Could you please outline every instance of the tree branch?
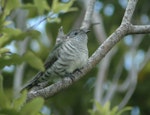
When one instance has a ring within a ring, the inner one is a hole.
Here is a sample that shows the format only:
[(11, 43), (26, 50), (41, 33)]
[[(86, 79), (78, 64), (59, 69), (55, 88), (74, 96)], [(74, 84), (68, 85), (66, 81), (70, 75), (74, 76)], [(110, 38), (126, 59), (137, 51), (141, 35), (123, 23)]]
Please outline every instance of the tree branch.
[[(20, 90), (22, 82), (24, 72), (25, 64), (24, 62), (23, 64), (16, 66), (16, 71), (15, 71), (13, 84), (14, 94), (15, 98), (17, 96)], [(27, 13), (29, 13), (25, 10), (18, 9), (14, 11), (13, 14), (13, 16), (14, 14), (17, 20), (16, 23), (16, 27), (22, 29), (20, 30), (24, 30), (26, 26), (26, 21)], [(24, 39), (24, 40), (17, 43), (19, 51), (18, 49), (18, 52), (21, 56), (22, 55), (26, 52), (27, 46), (28, 46), (29, 38), (28, 38)]]
[(130, 23), (131, 23), (131, 20), (136, 6), (138, 0), (129, 0), (126, 8), (125, 13), (123, 17), (121, 25), (123, 24)]
[[(71, 78), (67, 77), (53, 84), (52, 85), (40, 90), (34, 91), (32, 91), (28, 93), (28, 97), (27, 99), (28, 101), (33, 98), (39, 96), (43, 96), (41, 97), (47, 98), (57, 93), (63, 89), (67, 88), (68, 87), (81, 78), (97, 64), (101, 61), (101, 60), (110, 50), (113, 47), (126, 35), (130, 33), (132, 29), (131, 30), (132, 25), (130, 22), (137, 2), (137, 0), (129, 0), (128, 6), (127, 7), (121, 24), (103, 43), (93, 54), (89, 59), (87, 64), (84, 68), (80, 70), (82, 73), (77, 72), (73, 73), (74, 79), (73, 81)], [(88, 28), (90, 24), (90, 19), (92, 14), (93, 8), (95, 1), (96, 0), (90, 0), (86, 14), (84, 18), (83, 24), (82, 24), (81, 28)], [(145, 31), (144, 29), (139, 32), (141, 33), (145, 33), (146, 29)]]
[[(93, 12), (95, 1), (96, 0), (89, 0), (89, 3), (84, 17), (84, 20), (83, 20), (81, 28), (84, 29), (82, 28), (88, 29), (90, 25), (91, 21), (91, 19)], [(86, 0), (86, 2), (87, 2), (87, 1)]]
[(128, 34), (145, 34), (150, 33), (150, 25), (130, 25), (130, 32), (129, 30)]

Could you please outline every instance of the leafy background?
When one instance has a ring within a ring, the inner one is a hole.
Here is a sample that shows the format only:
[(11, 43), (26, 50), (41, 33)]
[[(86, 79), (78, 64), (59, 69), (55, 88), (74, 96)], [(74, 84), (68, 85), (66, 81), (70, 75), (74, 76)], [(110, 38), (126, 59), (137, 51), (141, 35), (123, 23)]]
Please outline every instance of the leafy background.
[[(82, 79), (67, 89), (52, 97), (44, 101), (40, 98), (34, 100), (30, 103), (24, 105), (26, 92), (19, 98), (21, 101), (16, 102), (14, 98), (19, 96), (18, 92), (20, 87), (17, 86), (17, 84), (21, 86), (27, 82), (33, 76), (40, 70), (43, 70), (43, 63), (49, 53), (54, 45), (58, 30), (60, 26), (63, 26), (65, 34), (71, 30), (71, 29), (80, 27), (84, 14), (83, 2), (79, 0), (63, 0), (21, 0), (23, 1), (16, 0), (10, 1), (12, 0), (1, 0), (0, 3), (0, 72), (3, 77), (3, 87), (1, 86), (0, 105), (0, 112), (5, 112), (8, 114), (25, 114), (28, 110), (31, 115), (40, 114), (39, 111), (41, 108), (47, 115), (51, 113), (55, 115), (79, 115), (94, 114), (93, 112), (89, 113), (88, 110), (93, 108), (94, 92), (95, 88), (94, 85), (98, 74), (99, 64), (94, 68)], [(149, 59), (142, 69), (138, 71), (138, 75), (137, 86), (130, 100), (127, 105), (133, 107), (131, 111), (123, 113), (126, 115), (146, 115), (150, 114), (149, 108), (150, 106), (149, 80), (150, 72), (150, 63)], [(95, 7), (95, 11), (100, 13), (103, 20), (103, 24), (105, 28), (106, 35), (108, 36), (119, 26), (122, 19), (124, 13), (127, 0), (121, 1), (123, 0), (104, 0), (97, 0)], [(131, 47), (137, 36), (126, 36), (120, 43), (115, 46), (119, 49), (113, 57), (110, 61), (107, 74), (106, 76), (103, 90), (108, 91), (108, 86), (113, 80), (112, 75), (116, 72), (118, 63), (122, 60), (123, 69), (119, 80), (119, 84), (123, 82), (129, 72), (130, 66), (130, 55), (124, 55), (126, 54), (130, 54)], [(149, 0), (143, 0), (138, 2), (135, 13), (133, 18), (132, 23), (137, 24), (149, 24), (149, 16), (150, 10), (149, 6), (150, 2)], [(136, 53), (143, 58), (148, 50), (150, 41), (149, 34), (141, 36), (142, 40), (136, 50)], [(90, 55), (96, 50), (99, 45), (96, 35), (94, 33), (93, 27), (98, 25), (91, 24), (93, 25), (90, 27), (91, 31), (88, 35), (89, 39), (88, 46)], [(112, 108), (117, 106), (124, 96), (125, 92), (120, 93), (116, 93), (110, 103)], [(137, 63), (137, 67), (141, 65), (145, 61), (143, 60), (137, 59), (135, 63)], [(23, 68), (22, 76), (17, 77), (17, 71), (22, 68)], [(37, 105), (38, 104), (40, 106), (30, 111), (30, 107)], [(14, 101), (14, 103), (20, 103), (13, 106), (10, 100)], [(0, 84), (2, 85), (2, 79)], [(109, 106), (108, 103), (106, 108)], [(4, 92), (2, 89), (4, 88)]]

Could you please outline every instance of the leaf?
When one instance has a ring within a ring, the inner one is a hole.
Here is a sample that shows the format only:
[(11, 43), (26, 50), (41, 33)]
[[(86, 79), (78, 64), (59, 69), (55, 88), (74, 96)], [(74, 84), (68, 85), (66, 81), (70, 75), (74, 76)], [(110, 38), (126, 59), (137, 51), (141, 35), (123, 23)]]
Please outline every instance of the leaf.
[(111, 112), (111, 115), (116, 115), (118, 111), (118, 106), (116, 106), (114, 107), (113, 108)]
[(1, 74), (0, 75), (0, 108), (9, 108), (10, 106), (10, 102), (6, 96), (3, 90), (3, 78)]
[(34, 0), (34, 3), (38, 10), (40, 14), (43, 14), (45, 10), (50, 11), (50, 6), (49, 8), (48, 4), (46, 0)]
[(0, 48), (0, 58), (2, 54), (9, 53), (11, 51), (7, 48)]
[(25, 104), (27, 96), (27, 91), (25, 90), (23, 91), (21, 96), (15, 100), (14, 100), (13, 104), (13, 108), (18, 111), (18, 109), (19, 111), (21, 107)]
[(116, 115), (121, 115), (123, 112), (128, 111), (132, 109), (132, 107), (126, 107), (124, 108), (117, 113)]
[(37, 16), (38, 14), (37, 9), (35, 5), (35, 4), (26, 3), (28, 4), (24, 4), (20, 7), (23, 9), (28, 10), (28, 18), (32, 18)]
[(24, 105), (20, 111), (20, 115), (34, 115), (38, 114), (38, 113), (42, 107), (44, 103), (44, 102), (43, 98), (37, 97), (39, 98), (36, 98), (32, 100), (28, 103)]
[(36, 39), (40, 36), (41, 33), (39, 31), (35, 30), (29, 30), (28, 32), (27, 30), (27, 35), (33, 38), (37, 38)]
[(105, 103), (105, 104), (103, 108), (103, 110), (106, 115), (111, 113), (109, 112), (111, 111), (110, 108), (110, 102), (109, 102)]
[(61, 22), (61, 19), (57, 17), (58, 18), (47, 18), (47, 21), (51, 23), (53, 22), (54, 24), (54, 22), (59, 23)]
[(26, 38), (24, 37), (28, 35), (24, 33), (26, 32), (22, 32), (22, 31), (18, 29), (8, 28), (3, 28), (2, 30), (1, 28), (2, 35), (0, 39), (0, 47), (2, 47), (7, 44), (13, 40), (20, 40)]
[(0, 94), (2, 92), (3, 94), (3, 77), (0, 73)]
[(14, 53), (15, 54), (7, 55), (6, 55), (2, 57), (0, 57), (0, 68), (4, 68), (3, 67), (12, 65), (21, 64), (21, 62), (25, 61), (22, 59), (24, 58), (20, 58), (22, 57), (18, 55)]
[(98, 103), (100, 102), (95, 101), (95, 104), (98, 111), (103, 111), (103, 107)]
[(131, 107), (127, 107), (119, 111), (118, 108), (118, 106), (113, 107), (112, 111), (110, 108), (110, 102), (107, 102), (104, 106), (100, 105), (100, 103), (96, 101), (95, 100), (96, 109), (95, 110), (91, 110), (87, 111), (91, 114), (89, 115), (121, 115), (124, 111), (131, 110)]
[(73, 6), (74, 0), (72, 0), (66, 3), (62, 3), (58, 1), (60, 0), (54, 0), (52, 6), (52, 10), (54, 13), (58, 13), (62, 12), (65, 13), (69, 11), (74, 11), (78, 9), (76, 8), (71, 8), (72, 4)]
[(89, 111), (88, 109), (88, 111), (90, 115), (94, 115), (94, 111), (90, 109)]
[(8, 108), (10, 109), (1, 109), (0, 111), (0, 115), (19, 115), (19, 113), (15, 110), (11, 108), (12, 109)]
[(3, 26), (6, 26), (12, 24), (12, 21), (5, 21), (3, 24)]
[(5, 6), (3, 13), (4, 11), (3, 15), (4, 19), (7, 15), (9, 15), (12, 10), (17, 8), (21, 5), (19, 0), (13, 0), (13, 4), (11, 0), (7, 0), (6, 2), (6, 0), (2, 0), (1, 3), (2, 5), (0, 6), (4, 7), (5, 4)]
[(26, 62), (31, 66), (36, 69), (43, 71), (44, 71), (44, 65), (41, 59), (35, 55), (35, 54), (30, 51), (28, 51), (22, 56), (21, 56), (17, 54), (13, 53), (15, 54), (8, 55), (1, 57), (0, 58), (0, 68), (2, 68), (6, 66), (15, 65), (23, 63), (21, 62)]
[(2, 34), (0, 37), (0, 47), (3, 47), (12, 41), (17, 40), (22, 40), (29, 36), (35, 38), (36, 38), (40, 36), (40, 32), (35, 30), (29, 30), (24, 32), (19, 29), (9, 28), (2, 28), (0, 31)]
[(39, 70), (44, 71), (44, 65), (41, 59), (36, 56), (35, 54), (30, 51), (27, 51), (24, 55), (24, 57), (23, 55), (25, 62), (26, 60), (28, 64), (31, 64), (29, 65)]

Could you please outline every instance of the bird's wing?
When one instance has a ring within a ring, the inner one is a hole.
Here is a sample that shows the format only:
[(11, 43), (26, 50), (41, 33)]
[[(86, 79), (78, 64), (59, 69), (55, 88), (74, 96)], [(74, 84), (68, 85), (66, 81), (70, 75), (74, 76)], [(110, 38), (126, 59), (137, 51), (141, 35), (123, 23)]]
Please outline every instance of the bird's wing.
[(60, 43), (56, 45), (55, 46), (50, 54), (46, 60), (44, 65), (45, 69), (45, 71), (42, 71), (38, 72), (35, 76), (36, 77), (32, 77), (34, 78), (30, 81), (28, 81), (30, 82), (26, 84), (28, 85), (25, 85), (23, 89), (21, 91), (25, 89), (29, 90), (30, 89), (38, 84), (39, 81), (38, 81), (40, 77), (44, 74), (44, 72), (49, 68), (56, 62), (58, 58), (58, 54), (59, 50), (63, 43), (62, 41), (61, 43)]
[(46, 70), (52, 66), (55, 61), (57, 61), (58, 57), (58, 53), (60, 49), (61, 45), (62, 47), (62, 42), (58, 44), (54, 46), (54, 47), (52, 51), (46, 60), (44, 64), (45, 70)]

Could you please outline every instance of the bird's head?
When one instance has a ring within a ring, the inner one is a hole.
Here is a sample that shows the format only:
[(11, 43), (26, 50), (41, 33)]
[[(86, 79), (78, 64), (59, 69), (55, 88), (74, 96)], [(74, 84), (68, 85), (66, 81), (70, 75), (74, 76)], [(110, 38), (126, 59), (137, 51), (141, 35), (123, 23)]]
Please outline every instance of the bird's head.
[(84, 29), (76, 29), (71, 31), (67, 34), (67, 38), (70, 39), (79, 40), (77, 41), (87, 40), (88, 39), (87, 34), (89, 31), (90, 30)]

